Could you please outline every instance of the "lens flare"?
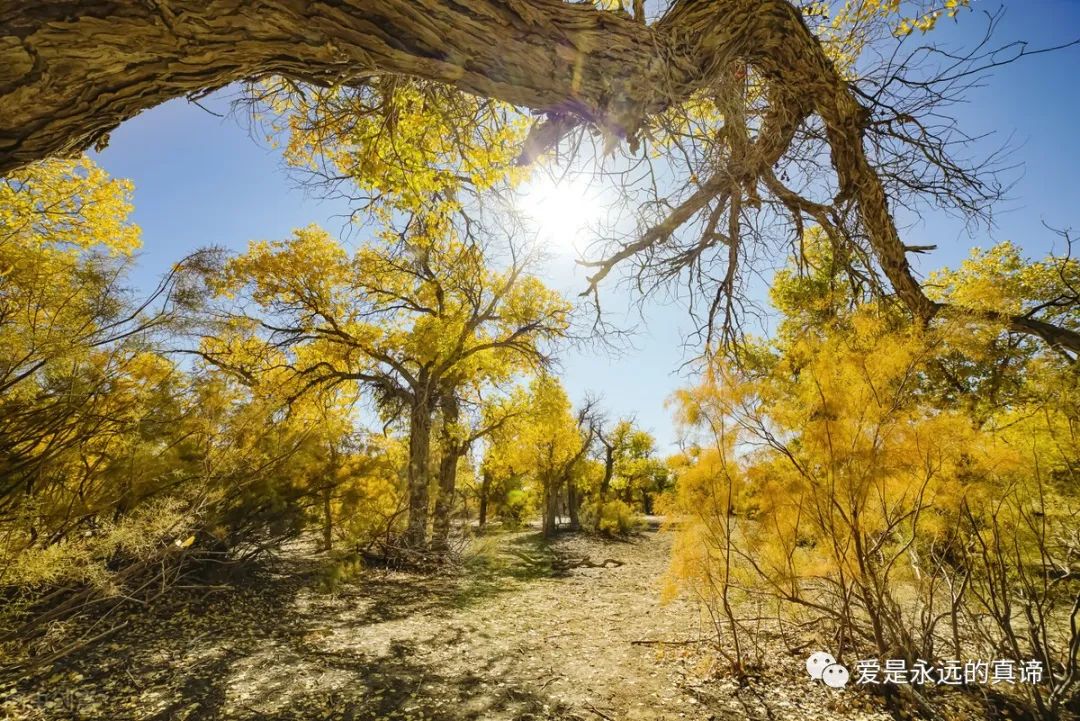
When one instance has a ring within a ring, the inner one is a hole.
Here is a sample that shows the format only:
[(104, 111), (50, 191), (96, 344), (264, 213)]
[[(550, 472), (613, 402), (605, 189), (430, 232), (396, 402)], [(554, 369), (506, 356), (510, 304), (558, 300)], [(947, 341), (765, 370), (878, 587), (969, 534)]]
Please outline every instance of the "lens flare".
[(525, 219), (537, 233), (538, 240), (550, 249), (557, 252), (572, 252), (581, 250), (603, 213), (603, 205), (598, 191), (582, 180), (565, 178), (559, 181), (546, 177), (542, 177), (528, 184), (519, 193), (518, 207)]

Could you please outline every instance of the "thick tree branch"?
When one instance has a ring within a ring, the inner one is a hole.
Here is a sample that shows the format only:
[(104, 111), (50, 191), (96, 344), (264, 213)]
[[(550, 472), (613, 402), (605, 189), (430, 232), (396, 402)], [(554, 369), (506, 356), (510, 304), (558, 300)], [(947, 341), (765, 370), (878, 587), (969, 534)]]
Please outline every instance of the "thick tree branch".
[(622, 132), (631, 131), (641, 117), (688, 93), (697, 81), (675, 67), (661, 30), (585, 5), (552, 0), (474, 0), (466, 4), (439, 0), (347, 0), (333, 4), (279, 0), (265, 2), (184, 0), (133, 2), (101, 0), (54, 0), (29, 4), (10, 4), (0, 12), (0, 175), (42, 157), (81, 151), (103, 140), (120, 122), (169, 99), (202, 92), (240, 80), (277, 75), (319, 84), (362, 84), (375, 74), (402, 74), (454, 85), (462, 90), (545, 111), (567, 111)]
[[(869, 115), (831, 63), (795, 7), (784, 0), (680, 0), (653, 26), (588, 4), (548, 0), (343, 0), (333, 3), (268, 0), (256, 5), (242, 0), (196, 1), (53, 0), (0, 8), (0, 175), (47, 156), (77, 152), (106, 140), (108, 132), (133, 115), (169, 99), (199, 93), (240, 80), (277, 75), (317, 84), (362, 84), (377, 74), (401, 74), (449, 84), (462, 90), (598, 126), (608, 135), (635, 138), (646, 118), (726, 78), (736, 67), (749, 66), (780, 96), (798, 99), (789, 108), (796, 125), (807, 110), (822, 117), (843, 197), (857, 201), (861, 220), (880, 267), (900, 299), (920, 321), (930, 321), (938, 310), (911, 271), (878, 174), (868, 161), (862, 139)], [(1072, 350), (1080, 349), (1080, 336), (1060, 330), (1056, 343)], [(1046, 337), (1027, 322), (1015, 322), (1009, 328)]]

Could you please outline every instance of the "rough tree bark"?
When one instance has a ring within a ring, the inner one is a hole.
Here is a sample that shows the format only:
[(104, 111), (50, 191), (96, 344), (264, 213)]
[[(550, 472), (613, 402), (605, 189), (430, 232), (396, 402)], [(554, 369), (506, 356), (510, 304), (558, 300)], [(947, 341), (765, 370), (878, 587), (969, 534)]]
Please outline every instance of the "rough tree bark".
[(444, 396), (441, 402), (443, 417), (443, 431), (441, 435), (441, 454), (438, 477), (438, 493), (433, 511), (432, 548), (436, 551), (443, 552), (449, 548), (449, 535), (456, 485), (458, 463), (469, 447), (466, 442), (455, 434), (460, 413), (457, 398), (451, 393)]
[(604, 473), (599, 488), (598, 498), (594, 523), (594, 531), (600, 531), (603, 518), (603, 507), (607, 500), (607, 496), (613, 476), (614, 468), (614, 463), (615, 443), (602, 434), (597, 434), (604, 449)]
[(545, 538), (552, 538), (557, 531), (558, 505), (558, 499), (561, 488), (561, 479), (556, 478), (552, 476), (542, 479), (542, 533)]
[(423, 549), (427, 547), (427, 532), (430, 476), (429, 469), (430, 442), (433, 412), (432, 401), (426, 394), (418, 394), (410, 407), (408, 480), (409, 492), (409, 509), (406, 533), (404, 539), (405, 545), (414, 549)]
[[(0, 15), (0, 173), (46, 156), (82, 150), (100, 141), (123, 120), (169, 99), (220, 87), (238, 80), (277, 75), (318, 83), (360, 83), (378, 73), (397, 73), (448, 83), (466, 91), (527, 107), (568, 112), (609, 125), (635, 126), (644, 113), (661, 109), (677, 91), (665, 78), (684, 78), (681, 95), (691, 91), (689, 67), (670, 73), (680, 62), (652, 28), (614, 14), (556, 0), (344, 0), (333, 3), (275, 0), (253, 3), (246, 0), (181, 0), (138, 2), (111, 0), (48, 0), (34, 3), (6, 4)], [(697, 60), (683, 56), (682, 63), (696, 66)]]
[[(857, 201), (865, 230), (882, 270), (901, 301), (922, 321), (930, 321), (940, 308), (926, 296), (910, 268), (881, 183), (864, 152), (863, 133), (867, 115), (793, 5), (785, 0), (680, 0), (652, 26), (584, 4), (554, 0), (340, 0), (334, 3), (268, 0), (256, 4), (242, 0), (152, 0), (137, 3), (118, 0), (49, 0), (7, 5), (0, 10), (0, 175), (45, 156), (75, 152), (102, 142), (119, 123), (170, 98), (206, 91), (235, 81), (277, 74), (307, 82), (357, 84), (378, 73), (397, 73), (451, 84), (465, 91), (556, 114), (559, 128), (575, 122), (591, 123), (614, 135), (634, 139), (645, 118), (750, 65), (772, 86), (773, 112), (789, 128), (813, 113), (822, 117), (843, 194)], [(998, 318), (1018, 333), (1035, 334), (1060, 347), (1080, 354), (1080, 334), (1060, 327), (1033, 327), (1030, 318)], [(526, 160), (543, 151), (558, 133), (539, 133), (523, 153)], [(766, 170), (775, 159), (762, 151), (759, 162)]]
[(581, 527), (579, 510), (580, 500), (575, 480), (571, 477), (567, 479), (567, 489), (566, 493), (567, 511), (569, 519), (569, 530), (574, 531), (579, 531)]
[(643, 488), (642, 493), (642, 508), (645, 515), (653, 515), (653, 495)]

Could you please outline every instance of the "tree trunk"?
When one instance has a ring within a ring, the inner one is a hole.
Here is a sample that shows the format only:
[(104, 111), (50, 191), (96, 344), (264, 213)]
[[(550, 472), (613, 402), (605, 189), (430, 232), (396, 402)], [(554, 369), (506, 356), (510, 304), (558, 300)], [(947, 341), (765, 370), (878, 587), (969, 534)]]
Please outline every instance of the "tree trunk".
[(438, 494), (435, 505), (433, 517), (432, 548), (437, 551), (446, 551), (449, 546), (449, 533), (456, 487), (457, 467), (468, 446), (458, 437), (459, 409), (457, 399), (451, 395), (444, 398), (441, 403), (443, 414), (443, 431), (441, 437), (442, 453), (440, 461)]
[(558, 497), (560, 489), (555, 483), (553, 479), (545, 479), (543, 486), (543, 518), (542, 523), (543, 535), (546, 539), (554, 536), (557, 530), (558, 501)]
[(581, 527), (579, 516), (579, 504), (580, 500), (578, 494), (576, 484), (572, 477), (567, 479), (566, 487), (567, 489), (567, 511), (569, 519), (569, 529), (573, 531), (579, 531)]
[(657, 31), (616, 14), (558, 0), (341, 0), (332, 4), (269, 0), (254, 4), (245, 0), (171, 0), (167, 3), (102, 0), (47, 0), (33, 3), (8, 3), (0, 14), (0, 174), (43, 157), (80, 151), (103, 141), (119, 123), (165, 101), (244, 80), (279, 75), (306, 82), (360, 84), (376, 74), (400, 74), (448, 83), (466, 91), (523, 106), (567, 112), (615, 126), (636, 126), (643, 113), (663, 109), (673, 93), (685, 97), (698, 84), (699, 60), (674, 54)]
[(492, 480), (490, 471), (483, 471), (478, 502), (478, 526), (482, 529), (486, 526), (487, 519), (489, 496)]
[[(766, 115), (783, 130), (766, 128), (756, 167), (735, 169), (747, 178), (757, 178), (781, 157), (795, 129), (813, 112), (822, 117), (842, 195), (856, 200), (868, 241), (898, 297), (917, 318), (927, 322), (939, 311), (912, 273), (880, 180), (863, 151), (863, 131), (868, 116), (794, 6), (786, 0), (677, 0), (663, 18), (651, 26), (589, 4), (552, 0), (339, 0), (333, 3), (308, 3), (295, 0), (127, 2), (112, 0), (45, 0), (32, 3), (8, 3), (0, 11), (0, 176), (46, 156), (73, 153), (102, 143), (119, 123), (167, 100), (224, 86), (235, 81), (277, 75), (312, 83), (358, 85), (377, 74), (398, 74), (446, 83), (471, 93), (555, 114), (559, 121), (533, 136), (522, 154), (529, 160), (553, 145), (561, 129), (580, 121), (594, 124), (612, 136), (636, 137), (645, 118), (752, 67), (767, 82), (771, 103)], [(1037, 335), (1075, 353), (1080, 352), (1080, 333), (1055, 326), (1042, 327), (1019, 315), (1003, 318), (1015, 332)], [(707, 180), (680, 226), (716, 195)], [(648, 242), (621, 250), (627, 257), (652, 245)], [(728, 178), (732, 170), (719, 168), (717, 177)]]
[(613, 476), (614, 462), (614, 445), (608, 445), (605, 441), (604, 446), (605, 451), (604, 470), (604, 474), (600, 484), (594, 524), (594, 530), (599, 532), (603, 517), (603, 507), (606, 501), (611, 481)]
[(425, 549), (427, 545), (427, 531), (429, 496), (429, 464), (432, 412), (430, 401), (421, 393), (413, 401), (410, 411), (408, 483), (409, 489), (409, 505), (407, 527), (404, 543), (409, 547), (416, 549)]

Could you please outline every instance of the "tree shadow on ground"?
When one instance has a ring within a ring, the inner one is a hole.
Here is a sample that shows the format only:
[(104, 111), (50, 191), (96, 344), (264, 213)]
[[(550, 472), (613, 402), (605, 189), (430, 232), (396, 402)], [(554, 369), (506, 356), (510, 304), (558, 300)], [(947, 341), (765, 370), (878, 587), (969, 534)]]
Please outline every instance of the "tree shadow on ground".
[[(318, 564), (290, 561), (250, 572), (238, 586), (214, 593), (174, 593), (152, 607), (131, 609), (127, 626), (111, 638), (23, 679), (15, 689), (23, 700), (20, 710), (33, 719), (171, 721), (209, 719), (349, 719), (427, 719), (432, 721), (501, 718), (520, 720), (576, 717), (569, 709), (528, 688), (529, 682), (505, 676), (510, 664), (496, 653), (485, 655), (481, 665), (464, 671), (431, 648), (452, 649), (461, 643), (462, 629), (445, 629), (427, 641), (394, 638), (382, 625), (444, 615), (552, 574), (551, 562), (556, 555), (544, 538), (528, 535), (501, 540), (496, 549), (466, 558), (460, 573), (429, 576), (399, 572), (364, 573), (332, 594), (320, 591)], [(380, 640), (374, 645), (355, 644), (355, 639)], [(524, 559), (511, 550), (524, 549)]]

